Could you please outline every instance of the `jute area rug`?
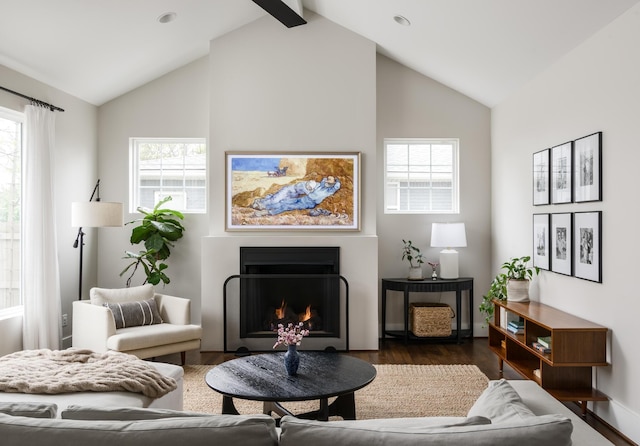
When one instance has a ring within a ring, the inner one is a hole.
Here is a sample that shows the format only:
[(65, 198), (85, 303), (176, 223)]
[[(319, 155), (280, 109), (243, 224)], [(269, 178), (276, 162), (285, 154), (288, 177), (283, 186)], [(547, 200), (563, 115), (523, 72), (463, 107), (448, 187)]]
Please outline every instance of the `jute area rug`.
[[(357, 419), (364, 419), (439, 416), (465, 416), (473, 404), (487, 386), (489, 379), (474, 365), (386, 365), (375, 365), (377, 376), (371, 384), (355, 392)], [(184, 410), (215, 414), (221, 413), (222, 396), (208, 387), (205, 382), (205, 374), (214, 366), (208, 365), (184, 366)], [(234, 399), (234, 403), (240, 414), (251, 414), (262, 413), (262, 403), (238, 399)], [(287, 409), (294, 413), (302, 413), (318, 409), (319, 405), (318, 401), (283, 403)]]

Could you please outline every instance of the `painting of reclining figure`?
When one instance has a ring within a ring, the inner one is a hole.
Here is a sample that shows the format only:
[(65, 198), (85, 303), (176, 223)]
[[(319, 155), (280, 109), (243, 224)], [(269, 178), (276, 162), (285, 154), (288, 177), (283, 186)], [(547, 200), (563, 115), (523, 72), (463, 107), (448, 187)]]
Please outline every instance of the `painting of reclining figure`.
[(338, 153), (268, 153), (226, 152), (226, 230), (288, 230), (292, 229), (309, 230), (360, 230), (360, 183), (359, 178), (360, 152)]

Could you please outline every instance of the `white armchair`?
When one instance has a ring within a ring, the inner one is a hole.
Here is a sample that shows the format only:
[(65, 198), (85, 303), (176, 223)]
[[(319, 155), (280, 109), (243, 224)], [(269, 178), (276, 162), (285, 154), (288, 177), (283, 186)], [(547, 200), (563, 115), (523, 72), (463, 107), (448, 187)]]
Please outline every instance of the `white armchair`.
[[(202, 327), (190, 323), (190, 300), (183, 298), (155, 293), (151, 284), (146, 286), (111, 290), (96, 288), (90, 289), (91, 301), (73, 301), (73, 314), (72, 343), (73, 347), (90, 349), (97, 352), (112, 350), (132, 354), (142, 359), (180, 352), (182, 364), (184, 364), (186, 351), (200, 348)], [(142, 301), (147, 298), (154, 299), (163, 322), (158, 324), (116, 328), (116, 322), (112, 311), (103, 303), (120, 303)]]

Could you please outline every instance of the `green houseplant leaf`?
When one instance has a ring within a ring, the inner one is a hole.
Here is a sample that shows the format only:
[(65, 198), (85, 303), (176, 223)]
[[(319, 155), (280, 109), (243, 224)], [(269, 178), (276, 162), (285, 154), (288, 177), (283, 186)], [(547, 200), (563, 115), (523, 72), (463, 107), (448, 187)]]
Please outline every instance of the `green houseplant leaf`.
[(165, 271), (169, 266), (161, 261), (167, 260), (171, 253), (170, 248), (174, 248), (174, 242), (182, 238), (185, 228), (179, 220), (185, 219), (181, 212), (175, 210), (162, 208), (162, 205), (173, 199), (169, 196), (157, 203), (152, 210), (140, 207), (137, 209), (144, 217), (125, 223), (129, 224), (139, 224), (132, 229), (130, 241), (133, 245), (143, 243), (145, 250), (137, 253), (126, 250), (124, 259), (131, 260), (119, 276), (130, 273), (126, 283), (127, 287), (131, 285), (131, 280), (141, 265), (146, 276), (144, 283), (149, 283), (156, 285), (160, 283), (167, 284), (171, 282)]

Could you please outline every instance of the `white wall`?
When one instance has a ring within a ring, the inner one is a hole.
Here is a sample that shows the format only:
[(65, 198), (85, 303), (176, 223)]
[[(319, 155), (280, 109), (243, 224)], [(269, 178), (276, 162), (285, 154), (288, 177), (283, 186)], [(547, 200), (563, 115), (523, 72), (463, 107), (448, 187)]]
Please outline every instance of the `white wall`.
[[(307, 25), (289, 29), (267, 16), (211, 42), (210, 53), (211, 68), (210, 87), (211, 91), (210, 160), (211, 190), (210, 238), (204, 241), (202, 270), (204, 349), (222, 349), (222, 288), (224, 280), (229, 274), (239, 272), (237, 253), (239, 246), (249, 243), (260, 245), (265, 243), (342, 246), (342, 266), (349, 262), (347, 279), (358, 286), (352, 287), (353, 301), (363, 308), (351, 318), (351, 349), (377, 349), (377, 291), (376, 184), (375, 100), (375, 44), (319, 16), (306, 12)], [(229, 150), (338, 151), (362, 151), (362, 232), (319, 231), (302, 233), (293, 231), (252, 233), (224, 232), (224, 153)]]
[[(486, 336), (484, 317), (477, 310), (482, 294), (486, 292), (491, 281), (490, 254), (490, 209), (491, 205), (490, 134), (490, 110), (485, 106), (386, 57), (377, 55), (377, 130), (378, 164), (376, 172), (378, 201), (377, 210), (377, 228), (379, 239), (379, 271), (380, 277), (407, 277), (408, 263), (401, 260), (402, 239), (412, 240), (429, 261), (438, 261), (440, 248), (430, 248), (431, 222), (459, 221), (465, 222), (468, 248), (459, 248), (460, 277), (473, 277), (475, 298), (474, 336)], [(384, 188), (384, 139), (397, 137), (420, 138), (460, 138), (460, 214), (434, 215), (404, 215), (384, 214), (383, 200)], [(400, 329), (402, 325), (402, 293), (389, 292), (390, 296), (397, 295), (388, 302), (387, 319), (388, 329)], [(411, 296), (411, 300), (434, 301), (440, 300), (455, 307), (455, 293), (423, 295), (417, 293)], [(463, 304), (463, 328), (467, 328), (467, 305)], [(424, 264), (424, 274), (431, 274), (431, 268)]]
[[(492, 129), (493, 266), (495, 272), (505, 258), (532, 253), (532, 213), (573, 212), (599, 210), (603, 212), (602, 284), (543, 271), (538, 281), (539, 301), (608, 327), (611, 332), (609, 350), (610, 366), (598, 368), (595, 380), (598, 388), (610, 397), (612, 401), (595, 404), (594, 412), (636, 442), (640, 442), (640, 380), (640, 359), (637, 354), (637, 320), (640, 313), (640, 301), (633, 280), (637, 272), (640, 243), (635, 226), (640, 217), (636, 197), (640, 152), (638, 148), (638, 105), (640, 101), (640, 51), (640, 6), (635, 6), (493, 110)], [(532, 207), (532, 153), (587, 135), (599, 131), (603, 132), (603, 202)]]
[[(105, 200), (125, 202), (125, 222), (140, 218), (142, 214), (129, 212), (129, 137), (197, 137), (206, 138), (208, 134), (208, 58), (204, 57), (103, 105), (99, 109), (99, 170), (102, 178), (101, 193)], [(200, 319), (200, 254), (201, 238), (207, 234), (207, 214), (186, 214), (183, 222), (186, 229), (183, 238), (177, 242), (167, 263), (169, 267), (166, 271), (172, 282), (165, 286), (161, 284), (156, 287), (158, 292), (186, 297), (192, 299), (192, 320), (198, 324)], [(128, 263), (123, 258), (125, 250), (137, 251), (143, 248), (129, 244), (129, 239), (133, 225), (126, 225), (122, 228), (104, 228), (99, 230), (98, 284), (102, 287), (125, 287), (127, 275), (120, 277), (120, 273)], [(141, 285), (146, 277), (138, 271), (131, 285)]]
[[(4, 87), (55, 105), (65, 110), (65, 112), (56, 112), (55, 118), (54, 191), (62, 305), (62, 313), (71, 316), (72, 301), (78, 298), (79, 251), (72, 246), (77, 234), (77, 228), (71, 228), (71, 202), (88, 200), (97, 179), (97, 111), (96, 107), (26, 76), (0, 65), (0, 83)], [(97, 248), (92, 230), (87, 230), (85, 240), (86, 245), (84, 251), (84, 284), (95, 283)], [(22, 344), (22, 332), (15, 329), (17, 323), (9, 321), (0, 325), (0, 353), (7, 352)], [(22, 112), (29, 101), (0, 90), (0, 106)], [(63, 331), (64, 344), (68, 347), (71, 331), (71, 323)]]

